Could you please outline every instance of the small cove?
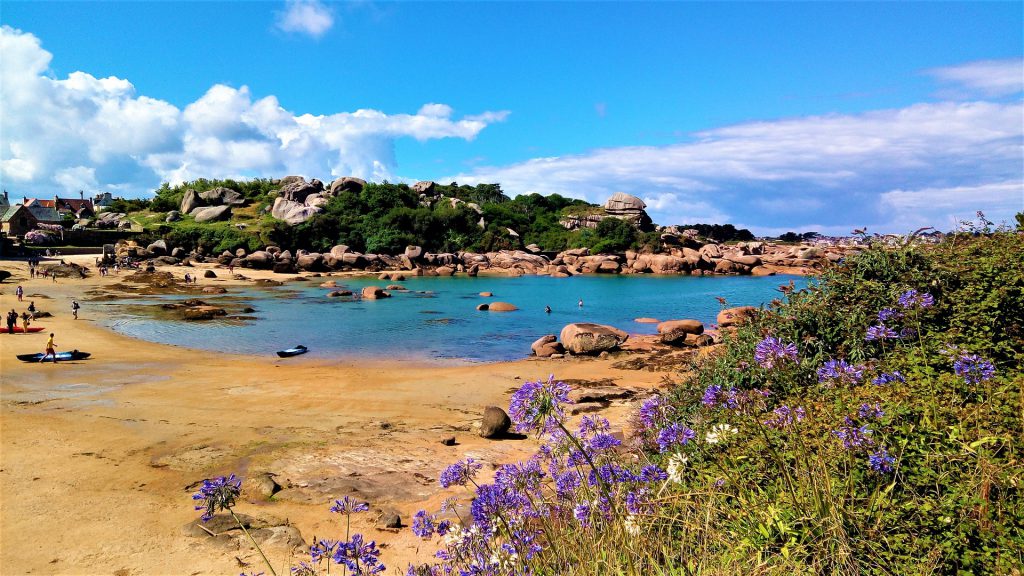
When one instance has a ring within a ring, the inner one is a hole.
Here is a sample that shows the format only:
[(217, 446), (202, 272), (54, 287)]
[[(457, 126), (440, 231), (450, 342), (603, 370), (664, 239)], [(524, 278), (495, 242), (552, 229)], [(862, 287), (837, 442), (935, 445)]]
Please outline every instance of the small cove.
[[(761, 277), (617, 276), (600, 275), (557, 279), (544, 276), (497, 277), (412, 277), (401, 283), (408, 291), (393, 290), (389, 299), (327, 298), (328, 291), (345, 288), (358, 294), (364, 286), (385, 286), (390, 283), (368, 277), (325, 278), (273, 288), (256, 288), (233, 291), (228, 300), (254, 307), (253, 320), (215, 320), (196, 322), (171, 319), (166, 314), (140, 314), (138, 306), (155, 306), (188, 298), (184, 296), (166, 296), (106, 302), (106, 325), (119, 333), (153, 342), (231, 353), (269, 355), (278, 350), (302, 343), (312, 349), (306, 358), (360, 358), (428, 360), (449, 363), (517, 360), (529, 355), (531, 342), (545, 334), (558, 334), (563, 326), (576, 321), (612, 325), (633, 334), (654, 334), (657, 325), (634, 322), (635, 318), (652, 317), (660, 320), (694, 318), (711, 325), (721, 307), (716, 297), (725, 298), (730, 306), (764, 304), (779, 296), (778, 287), (794, 281), (798, 289), (807, 285), (807, 278), (788, 276)], [(520, 308), (513, 312), (477, 312), (476, 305), (495, 301), (508, 302)], [(336, 280), (338, 288), (319, 288), (322, 280)], [(219, 297), (200, 298), (218, 306)], [(480, 292), (492, 292), (494, 297), (480, 297)]]

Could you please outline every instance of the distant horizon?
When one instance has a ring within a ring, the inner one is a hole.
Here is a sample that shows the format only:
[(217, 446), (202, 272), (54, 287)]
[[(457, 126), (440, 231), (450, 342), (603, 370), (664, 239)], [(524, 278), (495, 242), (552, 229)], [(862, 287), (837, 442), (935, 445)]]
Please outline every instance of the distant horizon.
[(866, 226), (870, 232), (904, 234), (927, 225), (946, 232), (981, 209), (992, 222), (1011, 222), (1024, 205), (1024, 8), (1019, 2), (879, 4), (871, 3), (341, 3), (289, 0), (282, 2), (127, 3), (5, 2), (0, 19), (0, 183), (15, 198), (107, 192), (127, 198), (147, 197), (164, 182), (212, 179), (356, 176), (374, 182), (498, 183), (508, 196), (555, 193), (599, 204), (616, 191), (642, 198), (655, 222), (729, 223), (763, 237), (811, 231), (839, 237)]

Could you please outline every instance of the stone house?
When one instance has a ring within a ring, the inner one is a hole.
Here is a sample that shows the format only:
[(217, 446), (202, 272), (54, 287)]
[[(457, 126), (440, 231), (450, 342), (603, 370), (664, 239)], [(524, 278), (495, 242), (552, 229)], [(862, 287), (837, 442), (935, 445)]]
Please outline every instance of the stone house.
[(0, 218), (0, 230), (8, 236), (22, 236), (29, 231), (35, 229), (39, 223), (50, 224), (61, 224), (62, 218), (55, 209), (40, 205), (27, 206), (23, 204), (9, 205)]

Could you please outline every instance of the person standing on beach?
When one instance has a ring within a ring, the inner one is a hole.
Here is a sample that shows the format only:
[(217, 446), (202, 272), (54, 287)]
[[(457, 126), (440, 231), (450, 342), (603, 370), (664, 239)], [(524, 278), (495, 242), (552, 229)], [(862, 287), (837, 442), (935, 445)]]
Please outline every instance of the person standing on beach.
[(23, 331), (25, 334), (29, 334), (29, 327), (31, 323), (32, 317), (29, 313), (23, 312), (21, 316)]
[(35, 315), (37, 311), (34, 304), (34, 301), (30, 301), (30, 303), (27, 309), (33, 320), (35, 319)]
[(74, 319), (77, 320), (78, 318), (78, 314), (80, 307), (79, 302), (78, 304), (77, 300), (73, 300), (72, 304), (71, 306)]
[(11, 310), (6, 316), (7, 334), (14, 334), (18, 315), (14, 309)]
[(54, 340), (54, 333), (50, 333), (49, 338), (46, 344), (46, 349), (43, 356), (40, 360), (40, 363), (44, 362), (47, 357), (52, 355), (54, 364), (56, 364), (57, 360), (56, 356)]
[(23, 297), (24, 291), (21, 285), (18, 285), (16, 289), (16, 295), (19, 302), (23, 301)]

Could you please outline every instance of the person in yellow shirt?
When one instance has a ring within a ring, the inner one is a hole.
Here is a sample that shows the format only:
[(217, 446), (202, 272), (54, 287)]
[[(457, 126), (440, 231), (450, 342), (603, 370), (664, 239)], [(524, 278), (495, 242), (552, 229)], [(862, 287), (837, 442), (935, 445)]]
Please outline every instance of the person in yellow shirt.
[(49, 338), (46, 343), (46, 349), (44, 355), (39, 361), (43, 363), (48, 356), (52, 355), (54, 364), (57, 362), (54, 340), (54, 333), (50, 333)]

